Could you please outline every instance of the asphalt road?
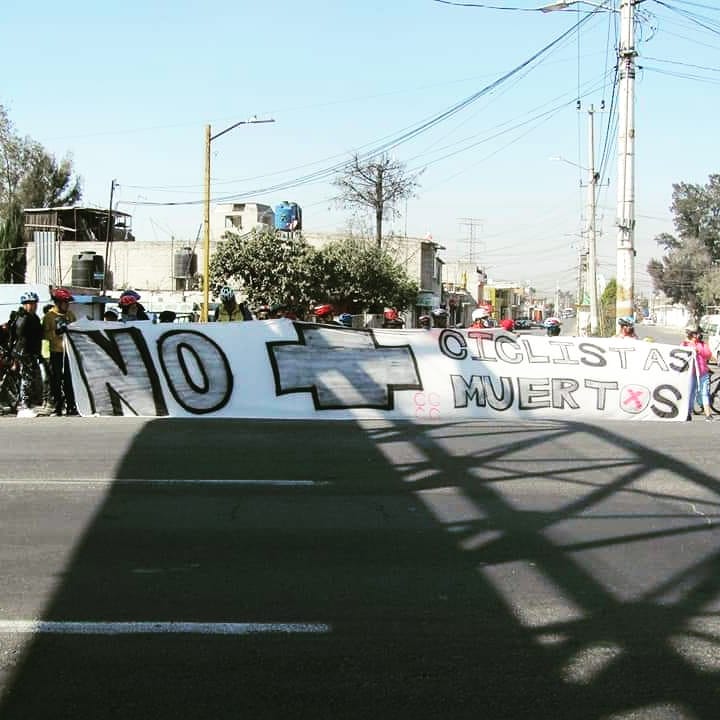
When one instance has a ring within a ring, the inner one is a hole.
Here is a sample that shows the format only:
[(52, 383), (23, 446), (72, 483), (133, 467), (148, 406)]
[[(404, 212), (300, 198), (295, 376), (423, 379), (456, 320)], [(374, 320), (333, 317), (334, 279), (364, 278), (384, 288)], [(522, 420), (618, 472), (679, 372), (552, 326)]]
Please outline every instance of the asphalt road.
[(46, 718), (559, 718), (717, 718), (720, 706), (720, 491), (716, 454), (720, 424), (489, 422), (438, 424), (151, 420), (112, 418), (0, 418), (3, 458), (0, 468), (0, 713), (2, 720)]

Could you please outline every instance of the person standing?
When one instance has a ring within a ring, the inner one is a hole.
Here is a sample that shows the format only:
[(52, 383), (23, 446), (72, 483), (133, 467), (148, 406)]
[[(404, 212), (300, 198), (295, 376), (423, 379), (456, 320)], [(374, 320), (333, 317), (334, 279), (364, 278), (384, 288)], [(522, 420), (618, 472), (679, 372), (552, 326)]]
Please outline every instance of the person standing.
[(228, 286), (224, 286), (219, 292), (221, 303), (216, 309), (214, 316), (214, 320), (218, 322), (249, 321), (253, 319), (252, 315), (244, 303), (238, 303), (234, 291)]
[(44, 338), (49, 342), (50, 350), (50, 377), (51, 391), (54, 403), (54, 416), (63, 416), (63, 409), (68, 416), (78, 415), (68, 359), (64, 344), (64, 337), (68, 325), (76, 321), (76, 316), (68, 307), (73, 298), (69, 291), (63, 288), (58, 288), (51, 294), (55, 305), (44, 315), (42, 323)]
[(472, 311), (471, 318), (471, 328), (475, 329), (480, 328), (487, 328), (492, 327), (492, 323), (490, 319), (490, 311), (485, 307), (479, 307)]
[(17, 313), (17, 318), (12, 329), (12, 335), (11, 340), (13, 357), (19, 366), (20, 376), (20, 386), (17, 418), (23, 418), (36, 417), (38, 413), (32, 406), (41, 382), (40, 362), (43, 335), (41, 322), (37, 314), (38, 296), (35, 292), (30, 291), (22, 294), (20, 298), (21, 306)]
[[(706, 422), (713, 422), (710, 403), (710, 376), (708, 363), (712, 354), (710, 347), (704, 341), (698, 326), (692, 325), (686, 328), (686, 340), (682, 341), (682, 346), (691, 348), (695, 351), (694, 360), (693, 378), (690, 396), (702, 406)], [(692, 410), (692, 405), (688, 417), (691, 420)]]
[(119, 299), (119, 304), (121, 311), (121, 320), (124, 322), (145, 321), (150, 319), (144, 307), (139, 301), (141, 296), (136, 292), (132, 290), (127, 290), (122, 293)]

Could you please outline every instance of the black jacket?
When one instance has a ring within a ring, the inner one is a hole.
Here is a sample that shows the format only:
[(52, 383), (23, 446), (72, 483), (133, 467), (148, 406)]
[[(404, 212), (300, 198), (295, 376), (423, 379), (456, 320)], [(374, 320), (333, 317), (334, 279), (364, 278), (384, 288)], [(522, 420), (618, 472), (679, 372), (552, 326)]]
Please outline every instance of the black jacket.
[(12, 349), (15, 355), (40, 355), (41, 351), (43, 335), (42, 326), (40, 319), (35, 313), (28, 313), (21, 307), (17, 313), (17, 319), (12, 330)]

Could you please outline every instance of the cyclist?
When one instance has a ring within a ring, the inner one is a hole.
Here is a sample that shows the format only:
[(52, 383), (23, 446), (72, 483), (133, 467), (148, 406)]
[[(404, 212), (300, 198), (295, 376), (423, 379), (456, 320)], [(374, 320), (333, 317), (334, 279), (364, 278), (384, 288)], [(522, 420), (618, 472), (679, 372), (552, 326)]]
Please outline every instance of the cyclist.
[(345, 312), (340, 314), (338, 318), (338, 322), (342, 325), (349, 328), (353, 328), (353, 316), (349, 313)]
[(490, 313), (488, 309), (484, 307), (479, 307), (472, 311), (471, 318), (472, 322), (470, 327), (475, 328), (485, 328), (492, 327), (492, 323), (490, 317)]
[[(683, 346), (694, 349), (694, 365), (692, 381), (691, 397), (702, 406), (706, 422), (711, 422), (713, 419), (710, 402), (710, 376), (708, 364), (712, 354), (710, 347), (704, 341), (700, 329), (695, 325), (691, 325), (686, 328), (686, 340), (682, 341)], [(688, 419), (691, 419), (692, 410), (688, 414)]]
[(36, 390), (41, 385), (41, 373), (40, 369), (42, 340), (43, 335), (41, 322), (37, 314), (38, 296), (35, 292), (30, 291), (22, 294), (20, 298), (21, 306), (17, 312), (17, 319), (12, 329), (12, 353), (19, 367), (20, 375), (19, 401), (17, 414), (17, 418), (29, 418), (36, 417), (38, 413), (32, 406)]
[(448, 323), (449, 315), (447, 309), (441, 307), (431, 310), (431, 314), (433, 325), (433, 327), (446, 328)]
[(552, 337), (560, 335), (562, 324), (558, 318), (554, 317), (551, 317), (546, 319), (543, 323), (543, 327), (545, 327), (547, 336)]
[(141, 297), (138, 293), (132, 290), (127, 290), (122, 293), (119, 299), (119, 303), (121, 311), (121, 321), (128, 322), (146, 320), (150, 319), (146, 312), (144, 306), (139, 301)]
[(64, 345), (64, 337), (68, 324), (75, 322), (77, 318), (69, 308), (69, 303), (74, 299), (69, 291), (63, 288), (58, 288), (51, 293), (55, 305), (44, 315), (42, 323), (44, 338), (49, 342), (50, 350), (50, 378), (51, 392), (54, 404), (54, 415), (62, 416), (64, 408), (68, 416), (79, 414), (77, 410), (68, 360)]
[(515, 322), (511, 319), (502, 319), (499, 324), (501, 328), (508, 332), (513, 332), (515, 328)]
[(330, 304), (322, 304), (314, 307), (313, 312), (315, 322), (321, 324), (338, 325), (339, 323), (333, 319), (333, 306)]
[(617, 322), (619, 327), (617, 337), (634, 339), (638, 339), (635, 330), (635, 321), (633, 316), (625, 316), (618, 318)]
[(418, 324), (419, 328), (426, 330), (431, 330), (431, 319), (429, 315), (424, 314), (418, 317)]
[(218, 322), (224, 322), (245, 321), (252, 320), (252, 316), (244, 303), (238, 303), (234, 291), (228, 286), (223, 286), (220, 291), (220, 297), (221, 303), (215, 310), (214, 320)]

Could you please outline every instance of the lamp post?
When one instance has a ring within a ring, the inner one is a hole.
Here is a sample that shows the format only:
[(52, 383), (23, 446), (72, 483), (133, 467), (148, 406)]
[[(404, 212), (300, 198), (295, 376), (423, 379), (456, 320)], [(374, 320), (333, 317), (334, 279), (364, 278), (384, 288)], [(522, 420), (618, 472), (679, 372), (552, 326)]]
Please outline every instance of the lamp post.
[(252, 124), (272, 123), (275, 119), (260, 120), (254, 119), (240, 121), (213, 135), (209, 123), (205, 129), (205, 153), (204, 200), (204, 217), (203, 270), (203, 304), (201, 310), (201, 322), (207, 322), (209, 318), (209, 266), (210, 244), (210, 192), (211, 142), (237, 127), (241, 125)]
[(642, 0), (619, 0), (619, 9), (609, 6), (610, 1), (594, 3), (583, 0), (560, 0), (555, 3), (540, 8), (541, 12), (562, 11), (578, 4), (590, 5), (598, 10), (620, 13), (620, 37), (618, 51), (619, 82), (618, 91), (617, 229), (616, 317), (634, 314), (634, 264), (636, 252), (634, 246), (635, 212), (635, 60), (637, 54), (635, 46), (634, 6)]

